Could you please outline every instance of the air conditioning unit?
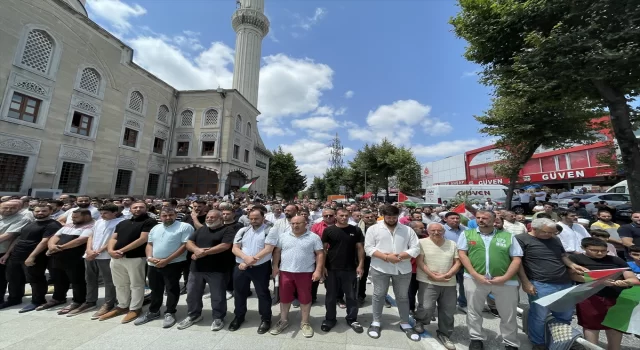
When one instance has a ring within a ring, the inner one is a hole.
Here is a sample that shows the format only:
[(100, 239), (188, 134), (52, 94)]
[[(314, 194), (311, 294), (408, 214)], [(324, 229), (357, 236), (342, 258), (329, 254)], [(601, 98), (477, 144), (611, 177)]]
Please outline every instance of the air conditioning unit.
[(36, 198), (46, 198), (57, 199), (61, 196), (63, 192), (62, 189), (31, 189), (31, 193), (30, 196)]

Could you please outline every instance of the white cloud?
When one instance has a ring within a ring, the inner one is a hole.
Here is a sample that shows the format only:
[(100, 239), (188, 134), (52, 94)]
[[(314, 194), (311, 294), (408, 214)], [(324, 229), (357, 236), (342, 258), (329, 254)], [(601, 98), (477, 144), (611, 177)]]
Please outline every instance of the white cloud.
[[(327, 169), (329, 165), (328, 163), (331, 157), (331, 148), (328, 144), (319, 141), (304, 139), (299, 139), (292, 144), (282, 145), (281, 146), (284, 152), (290, 152), (294, 157), (298, 166), (303, 174), (307, 176), (307, 184), (310, 185), (314, 176), (321, 176)], [(344, 158), (354, 156), (355, 152), (352, 148), (344, 147)]]
[(423, 159), (440, 159), (448, 156), (460, 154), (470, 150), (492, 144), (496, 141), (491, 138), (478, 138), (474, 139), (443, 141), (435, 144), (427, 145), (414, 145), (410, 147), (416, 156)]
[(322, 19), (326, 16), (327, 10), (323, 8), (316, 8), (313, 16), (303, 18), (299, 15), (295, 15), (299, 21), (294, 27), (298, 27), (308, 31), (313, 27)]
[(480, 69), (477, 69), (473, 71), (467, 71), (462, 73), (461, 79), (474, 77), (478, 77), (481, 71)]
[(200, 33), (187, 30), (183, 31), (183, 35), (177, 35), (173, 37), (173, 41), (177, 46), (185, 48), (190, 50), (195, 51), (203, 50), (204, 48), (199, 39)]
[(447, 123), (434, 118), (430, 118), (431, 107), (420, 103), (414, 100), (399, 100), (389, 105), (381, 105), (374, 111), (370, 111), (366, 120), (367, 126), (363, 127), (349, 128), (349, 138), (369, 142), (378, 142), (385, 138), (399, 145), (409, 145), (416, 129), (430, 135), (447, 133), (452, 130), (451, 126)]
[(129, 19), (144, 15), (147, 12), (145, 8), (137, 4), (130, 5), (119, 0), (88, 0), (87, 4), (92, 17), (95, 16), (106, 21), (121, 34), (127, 32), (132, 26)]
[(354, 91), (350, 90), (346, 92), (345, 93), (344, 97), (347, 99), (349, 99), (353, 97), (354, 95)]
[(304, 129), (313, 130), (321, 132), (325, 132), (333, 130), (341, 126), (333, 117), (327, 116), (317, 116), (304, 119), (297, 119), (292, 121), (292, 126), (299, 129)]

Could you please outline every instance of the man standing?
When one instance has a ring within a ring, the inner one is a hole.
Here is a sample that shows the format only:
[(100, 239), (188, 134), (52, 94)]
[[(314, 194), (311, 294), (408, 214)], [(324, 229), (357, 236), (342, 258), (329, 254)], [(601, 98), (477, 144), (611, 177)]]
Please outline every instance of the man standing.
[(171, 328), (176, 322), (175, 315), (180, 293), (180, 279), (182, 272), (182, 264), (186, 259), (186, 243), (189, 237), (194, 231), (191, 225), (176, 221), (176, 211), (171, 207), (164, 207), (159, 214), (163, 224), (154, 226), (150, 231), (146, 250), (149, 285), (151, 289), (151, 302), (148, 312), (137, 318), (134, 324), (141, 325), (160, 317), (160, 309), (165, 291), (167, 299), (164, 317), (163, 328)]
[(6, 274), (9, 285), (9, 297), (7, 302), (0, 305), (0, 309), (8, 306), (20, 304), (25, 292), (25, 281), (30, 283), (32, 290), (31, 303), (21, 309), (19, 313), (32, 311), (46, 302), (45, 297), (47, 290), (47, 282), (45, 274), (48, 260), (45, 254), (48, 240), (63, 226), (50, 217), (51, 209), (48, 205), (35, 205), (33, 212), (36, 221), (28, 224), (20, 230), (20, 236), (12, 243), (4, 257), (0, 258), (0, 264), (6, 264)]
[(575, 210), (570, 209), (560, 211), (559, 216), (561, 221), (557, 223), (562, 227), (562, 231), (557, 236), (561, 241), (566, 252), (569, 253), (584, 253), (581, 244), (581, 240), (591, 236), (581, 224), (576, 223), (578, 217)]
[(346, 298), (347, 324), (357, 333), (363, 333), (363, 327), (357, 322), (358, 304), (356, 297), (358, 281), (363, 274), (364, 266), (364, 236), (360, 228), (349, 224), (349, 211), (341, 207), (337, 212), (337, 220), (336, 224), (325, 229), (322, 236), (326, 259), (325, 268), (327, 278), (326, 283), (327, 293), (325, 301), (326, 313), (321, 329), (326, 332), (330, 331), (336, 324), (336, 305), (338, 294), (344, 293)]
[(184, 222), (189, 224), (193, 226), (195, 230), (200, 229), (204, 224), (207, 216), (208, 210), (207, 206), (206, 201), (202, 200), (197, 200), (192, 203), (192, 209), (191, 214), (184, 217)]
[(296, 216), (291, 219), (291, 230), (280, 234), (277, 247), (274, 251), (273, 258), (273, 276), (280, 274), (280, 302), (281, 318), (270, 332), (273, 336), (283, 332), (288, 326), (288, 316), (291, 304), (295, 300), (296, 294), (301, 306), (301, 333), (308, 338), (313, 336), (314, 332), (309, 321), (311, 305), (311, 292), (312, 282), (321, 280), (323, 272), (324, 252), (320, 238), (306, 229), (307, 219), (301, 216)]
[[(640, 246), (640, 212), (633, 212), (631, 218), (632, 222), (629, 224), (623, 225), (618, 229), (618, 233), (624, 246), (629, 249), (632, 246)], [(630, 262), (634, 260), (629, 256), (626, 256)]]
[(76, 206), (68, 210), (57, 218), (58, 222), (59, 222), (63, 225), (68, 224), (72, 224), (72, 219), (71, 214), (75, 211), (81, 209), (86, 209), (90, 211), (93, 220), (98, 220), (100, 217), (100, 213), (97, 208), (91, 206), (91, 198), (86, 195), (82, 195), (77, 197), (76, 202)]
[[(545, 337), (545, 324), (550, 310), (534, 302), (536, 300), (572, 286), (572, 281), (568, 272), (567, 268), (572, 269), (580, 275), (584, 273), (585, 269), (569, 260), (568, 255), (565, 251), (561, 242), (556, 236), (557, 232), (556, 223), (548, 218), (533, 219), (532, 226), (532, 234), (524, 233), (515, 237), (523, 251), (522, 265), (519, 269), (518, 275), (522, 284), (522, 288), (529, 296), (528, 328), (527, 332), (529, 339), (533, 345), (533, 350), (546, 350)], [(562, 312), (551, 311), (554, 318), (562, 323), (571, 324), (573, 309)]]
[(258, 300), (259, 313), (261, 317), (261, 323), (257, 330), (258, 334), (265, 334), (271, 327), (272, 312), (271, 307), (272, 301), (269, 289), (272, 253), (278, 242), (278, 234), (263, 223), (265, 214), (257, 208), (247, 214), (250, 221), (250, 226), (242, 229), (236, 234), (232, 251), (235, 256), (236, 264), (233, 275), (234, 283), (234, 293), (235, 317), (229, 326), (229, 331), (237, 331), (244, 321), (247, 310), (247, 299), (249, 295), (250, 282), (254, 284)]
[(420, 240), (420, 255), (416, 258), (417, 264), (417, 279), (419, 283), (419, 293), (423, 296), (424, 308), (419, 307), (416, 313), (416, 330), (421, 334), (424, 330), (424, 324), (429, 324), (435, 314), (437, 304), (438, 329), (437, 337), (444, 347), (451, 350), (456, 350), (455, 346), (450, 340), (454, 327), (454, 316), (456, 309), (456, 282), (454, 278), (461, 265), (458, 256), (456, 243), (444, 238), (445, 230), (442, 224), (436, 223), (430, 223), (427, 228), (428, 238)]
[(543, 211), (535, 213), (533, 216), (533, 220), (534, 219), (538, 218), (538, 216), (544, 213), (550, 216), (552, 220), (557, 221), (559, 220), (558, 214), (554, 212), (554, 208), (552, 204), (546, 202), (543, 206)]
[(65, 211), (61, 210), (64, 205), (64, 203), (60, 200), (52, 200), (48, 202), (48, 205), (51, 206), (52, 210), (51, 219), (57, 220), (60, 216), (64, 215)]
[[(244, 226), (236, 220), (236, 216), (234, 212), (233, 206), (229, 203), (222, 203), (219, 207), (222, 213), (223, 225), (233, 232), (234, 236)], [(233, 265), (230, 266), (228, 283), (226, 287), (226, 299), (228, 300), (234, 297), (233, 275)]]
[(373, 302), (372, 308), (373, 320), (368, 330), (368, 335), (376, 340), (381, 334), (381, 322), (382, 310), (391, 279), (400, 315), (400, 327), (405, 333), (408, 338), (414, 341), (419, 341), (420, 337), (413, 329), (409, 323), (409, 307), (408, 292), (412, 271), (410, 259), (418, 256), (419, 252), (418, 238), (415, 232), (407, 226), (398, 224), (399, 208), (387, 204), (382, 210), (383, 220), (367, 230), (365, 237), (365, 253), (371, 257), (371, 269), (370, 274), (374, 289), (372, 298)]
[(71, 213), (72, 224), (67, 224), (58, 231), (48, 242), (48, 248), (47, 255), (51, 256), (52, 260), (52, 273), (54, 281), (54, 292), (51, 300), (45, 304), (37, 308), (38, 311), (48, 309), (65, 302), (70, 283), (71, 284), (73, 295), (72, 303), (57, 312), (60, 315), (65, 315), (72, 311), (76, 310), (82, 306), (84, 311), (90, 308), (85, 304), (86, 298), (86, 291), (85, 268), (83, 256), (85, 251), (86, 243), (89, 238), (93, 233), (94, 223), (91, 212), (87, 209), (78, 209)]
[[(89, 238), (87, 242), (85, 256), (85, 277), (87, 284), (87, 295), (85, 304), (92, 308), (97, 305), (99, 282), (100, 275), (104, 284), (105, 291), (104, 304), (92, 315), (91, 319), (96, 320), (114, 308), (116, 300), (116, 291), (113, 281), (110, 265), (111, 261), (111, 257), (108, 252), (108, 244), (111, 237), (115, 231), (116, 226), (125, 219), (116, 217), (118, 213), (118, 207), (113, 204), (106, 204), (99, 208), (101, 217), (94, 225), (93, 233)], [(69, 316), (81, 313), (82, 305), (81, 307), (69, 313)]]
[(282, 206), (278, 204), (273, 204), (275, 205), (271, 205), (271, 212), (267, 214), (265, 219), (270, 222), (275, 223), (277, 221), (286, 217), (284, 213), (282, 211)]
[(235, 234), (230, 228), (223, 225), (222, 214), (219, 210), (212, 210), (207, 213), (204, 226), (192, 233), (186, 244), (186, 248), (190, 252), (191, 262), (189, 282), (187, 289), (187, 296), (188, 316), (178, 324), (178, 329), (185, 329), (202, 320), (203, 296), (205, 284), (209, 285), (213, 322), (211, 326), (211, 331), (220, 331), (224, 326), (224, 320), (227, 310), (227, 304), (225, 294), (230, 272), (234, 264), (234, 257), (231, 250)]
[(527, 229), (525, 225), (517, 221), (515, 213), (511, 211), (505, 211), (501, 216), (503, 220), (503, 226), (504, 230), (510, 233), (515, 236), (516, 235), (527, 233)]
[(519, 347), (517, 317), (518, 289), (518, 283), (516, 275), (521, 264), (522, 250), (515, 238), (508, 232), (493, 228), (496, 217), (493, 212), (481, 210), (476, 213), (478, 228), (464, 231), (458, 241), (459, 257), (465, 269), (465, 290), (468, 303), (467, 323), (471, 340), (469, 350), (483, 350), (483, 342), (486, 338), (482, 331), (483, 318), (482, 314), (487, 296), (491, 293), (501, 302), (497, 303), (497, 309), (500, 315), (500, 330), (506, 350), (514, 350)]
[(110, 263), (113, 281), (116, 288), (116, 295), (118, 302), (117, 307), (99, 318), (100, 321), (123, 315), (122, 323), (128, 323), (140, 316), (144, 299), (146, 256), (145, 251), (149, 233), (158, 221), (148, 216), (146, 205), (143, 201), (137, 201), (130, 206), (131, 218), (118, 223), (114, 233), (108, 244), (108, 252), (112, 259)]
[[(445, 231), (444, 238), (452, 241), (457, 244), (459, 238), (464, 231), (469, 229), (460, 223), (460, 215), (455, 212), (449, 212), (445, 214), (445, 220), (446, 224), (444, 226)], [(457, 301), (458, 306), (463, 312), (467, 313), (467, 302), (464, 287), (464, 270), (460, 268), (456, 274), (456, 278), (458, 293), (459, 293)]]
[(621, 240), (618, 233), (618, 229), (620, 228), (620, 225), (612, 221), (613, 217), (611, 213), (608, 209), (598, 209), (597, 216), (598, 220), (590, 226), (590, 230), (599, 229), (606, 231), (611, 236), (606, 241), (611, 244), (616, 248), (616, 253), (620, 258), (625, 259), (625, 255), (626, 249)]
[[(4, 257), (13, 240), (19, 236), (22, 228), (31, 222), (30, 218), (25, 217), (19, 213), (22, 208), (22, 202), (19, 200), (10, 200), (0, 203), (0, 260)], [(5, 302), (4, 298), (7, 288), (6, 271), (5, 264), (0, 264), (0, 308), (4, 308), (16, 305), (18, 305), (17, 301), (9, 301)], [(5, 262), (8, 258), (4, 258)]]
[[(361, 307), (364, 302), (366, 297), (366, 282), (368, 277), (370, 266), (371, 261), (371, 257), (365, 254), (365, 258), (364, 262), (363, 273), (358, 288), (358, 301)], [(363, 217), (358, 226), (361, 230), (364, 235), (371, 226), (375, 225), (377, 221), (375, 215), (372, 211), (368, 209), (362, 210)]]

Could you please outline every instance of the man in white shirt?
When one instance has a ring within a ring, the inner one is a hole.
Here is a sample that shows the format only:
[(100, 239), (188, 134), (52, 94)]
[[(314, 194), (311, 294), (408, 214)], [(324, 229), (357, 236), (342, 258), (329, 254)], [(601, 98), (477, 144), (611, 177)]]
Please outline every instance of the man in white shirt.
[(278, 220), (283, 219), (285, 218), (285, 214), (282, 211), (282, 206), (281, 206), (277, 204), (271, 206), (272, 211), (267, 214), (265, 218), (265, 220), (266, 220), (272, 223), (276, 223)]
[(502, 213), (503, 222), (503, 226), (504, 230), (510, 233), (515, 236), (515, 235), (527, 233), (527, 229), (524, 224), (516, 220), (516, 214), (511, 211), (506, 211)]
[(520, 202), (522, 206), (526, 213), (529, 213), (530, 211), (531, 194), (525, 190), (521, 190), (519, 194)]
[(73, 224), (72, 218), (71, 214), (75, 211), (79, 209), (86, 209), (90, 211), (92, 219), (96, 220), (100, 219), (100, 214), (99, 210), (91, 205), (91, 201), (90, 197), (85, 195), (77, 196), (76, 203), (77, 206), (72, 208), (68, 210), (62, 215), (57, 218), (57, 221), (64, 225)]
[(562, 210), (559, 214), (560, 220), (558, 223), (562, 230), (557, 236), (561, 241), (566, 252), (569, 253), (584, 253), (581, 244), (582, 239), (591, 236), (581, 224), (577, 223), (577, 213), (572, 210)]
[(278, 235), (285, 233), (290, 233), (292, 229), (290, 222), (293, 217), (297, 215), (297, 207), (294, 205), (289, 205), (285, 207), (284, 217), (276, 221), (272, 228)]
[(376, 339), (381, 336), (381, 316), (390, 282), (393, 286), (400, 317), (400, 328), (404, 331), (408, 338), (414, 341), (419, 341), (420, 337), (409, 323), (409, 305), (408, 292), (412, 274), (411, 258), (417, 257), (420, 251), (416, 233), (407, 226), (397, 223), (401, 211), (395, 206), (387, 205), (382, 210), (383, 220), (369, 228), (365, 235), (365, 254), (371, 257), (370, 275), (374, 289), (372, 297), (373, 305), (372, 304), (373, 320), (367, 332), (370, 337)]
[(539, 190), (534, 193), (536, 202), (546, 202), (547, 193), (546, 192), (542, 190)]

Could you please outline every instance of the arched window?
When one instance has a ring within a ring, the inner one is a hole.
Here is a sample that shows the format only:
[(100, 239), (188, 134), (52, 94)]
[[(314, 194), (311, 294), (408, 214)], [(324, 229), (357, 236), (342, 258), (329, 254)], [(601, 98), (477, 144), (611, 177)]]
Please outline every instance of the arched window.
[(217, 125), (218, 123), (218, 111), (214, 109), (210, 109), (205, 112), (204, 125), (207, 126)]
[(192, 127), (193, 125), (193, 112), (190, 110), (185, 110), (181, 113), (181, 117), (180, 126), (183, 127)]
[(248, 121), (246, 127), (245, 131), (245, 135), (249, 137), (251, 137), (252, 130), (251, 129), (251, 123), (249, 122)]
[(43, 30), (37, 29), (33, 29), (28, 34), (20, 62), (20, 63), (41, 73), (48, 74), (51, 60), (54, 50), (54, 41), (50, 35)]
[(236, 131), (241, 132), (242, 118), (240, 115), (237, 115), (235, 126)]
[(163, 123), (168, 124), (169, 120), (169, 110), (167, 106), (165, 105), (161, 105), (159, 108), (157, 118), (158, 121)]
[(98, 95), (100, 87), (101, 79), (100, 75), (95, 69), (91, 68), (86, 68), (82, 71), (81, 78), (79, 84), (80, 89), (85, 90), (85, 91), (95, 95)]
[(144, 99), (142, 95), (139, 91), (133, 91), (130, 96), (129, 105), (129, 109), (130, 109), (136, 112), (142, 113), (143, 109)]

